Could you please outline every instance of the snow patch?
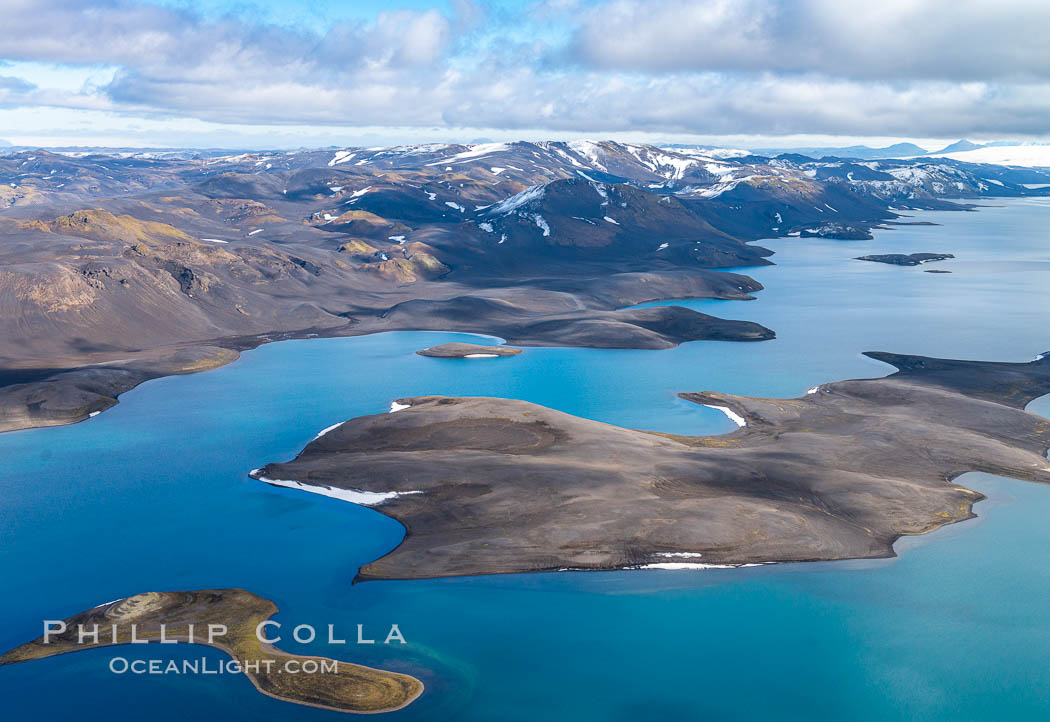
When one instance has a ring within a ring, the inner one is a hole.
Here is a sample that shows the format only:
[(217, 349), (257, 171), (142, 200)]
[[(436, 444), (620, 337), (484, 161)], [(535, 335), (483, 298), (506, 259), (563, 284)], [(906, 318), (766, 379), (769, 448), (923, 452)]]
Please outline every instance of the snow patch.
[(316, 440), (324, 436), (328, 433), (332, 431), (345, 423), (345, 421), (342, 421), (325, 428), (316, 434), (313, 440)]
[(274, 486), (296, 489), (365, 506), (374, 506), (404, 495), (419, 494), (424, 492), (418, 491), (397, 492), (393, 491), (385, 492), (372, 492), (353, 489), (343, 489), (320, 485), (310, 485), (294, 480), (271, 479), (263, 476), (254, 476), (258, 480)]
[(1012, 146), (994, 146), (936, 156), (967, 162), (1030, 167), (1050, 167), (1050, 144), (1024, 144)]
[(350, 151), (337, 151), (332, 159), (329, 161), (328, 166), (334, 166), (352, 159), (355, 154)]
[[(587, 180), (596, 185), (601, 185), (600, 182), (580, 170), (575, 171), (582, 177)], [(602, 193), (603, 197), (605, 197), (603, 191)]]
[[(468, 150), (434, 162), (426, 164), (428, 166), (435, 166), (453, 162), (460, 162), (477, 159), (483, 156), (508, 150), (511, 148), (507, 143), (484, 143), (468, 146)], [(446, 171), (452, 170), (452, 167), (447, 167)]]
[(607, 172), (607, 169), (600, 161), (599, 151), (600, 147), (598, 143), (590, 140), (576, 140), (568, 143), (569, 148), (589, 161), (591, 165), (600, 170)]
[(767, 563), (725, 564), (691, 563), (674, 562), (664, 562), (641, 565), (633, 568), (638, 569), (680, 570), (728, 569), (760, 566)]
[(487, 211), (486, 215), (505, 215), (514, 211), (525, 204), (543, 197), (546, 189), (546, 184), (540, 184), (528, 188), (495, 204)]
[(703, 404), (704, 406), (718, 410), (722, 412), (739, 427), (742, 427), (746, 426), (746, 421), (744, 418), (733, 411), (728, 407), (715, 405)]
[(551, 232), (550, 226), (542, 216), (538, 214), (531, 214), (530, 216), (538, 228), (540, 228), (544, 237), (550, 236)]

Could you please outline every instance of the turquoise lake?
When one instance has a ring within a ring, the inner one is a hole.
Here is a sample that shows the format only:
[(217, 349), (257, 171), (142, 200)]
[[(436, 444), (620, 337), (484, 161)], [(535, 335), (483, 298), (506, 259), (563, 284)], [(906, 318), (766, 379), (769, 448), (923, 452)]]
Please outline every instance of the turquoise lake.
[[(79, 425), (0, 434), (0, 619), (0, 647), (5, 650), (40, 635), (44, 618), (59, 619), (115, 598), (150, 590), (243, 587), (277, 602), (286, 639), (278, 646), (416, 674), (426, 685), (424, 696), (390, 720), (544, 721), (593, 720), (1050, 720), (1050, 488), (974, 473), (959, 482), (991, 497), (975, 507), (979, 518), (898, 543), (899, 559), (772, 566), (730, 570), (569, 573), (351, 584), (358, 567), (392, 549), (404, 535), (401, 525), (372, 509), (249, 480), (248, 470), (294, 456), (320, 429), (357, 415), (386, 412), (394, 398), (426, 394), (511, 396), (618, 425), (684, 433), (724, 433), (736, 428), (723, 414), (676, 399), (678, 391), (711, 389), (747, 395), (793, 397), (824, 381), (885, 375), (893, 369), (859, 355), (867, 349), (986, 360), (1027, 361), (1050, 348), (1050, 199), (991, 200), (980, 211), (914, 213), (938, 226), (901, 226), (863, 242), (781, 239), (760, 242), (776, 251), (774, 267), (739, 269), (766, 285), (754, 301), (681, 301), (683, 305), (720, 316), (758, 321), (778, 332), (777, 340), (758, 343), (697, 342), (664, 351), (529, 348), (518, 358), (447, 361), (416, 356), (421, 347), (478, 336), (419, 332), (276, 343), (245, 353), (239, 362), (212, 372), (153, 380), (123, 395), (118, 406)], [(110, 674), (110, 657), (224, 658), (204, 647), (146, 645), (89, 651), (0, 669), (0, 707), (11, 720), (336, 720), (345, 716), (267, 699), (242, 676), (139, 676)], [(380, 637), (396, 622), (409, 644), (335, 647), (295, 644), (289, 630), (301, 622), (352, 634), (359, 622)], [(950, 251), (957, 259), (911, 268), (851, 260), (854, 255)], [(1046, 396), (1029, 409), (1050, 416)]]

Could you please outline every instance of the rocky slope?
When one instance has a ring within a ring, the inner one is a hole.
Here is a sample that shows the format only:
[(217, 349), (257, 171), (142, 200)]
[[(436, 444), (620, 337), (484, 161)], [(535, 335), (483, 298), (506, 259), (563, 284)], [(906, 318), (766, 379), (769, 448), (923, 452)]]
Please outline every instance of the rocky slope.
[(773, 337), (771, 331), (746, 322), (723, 321), (684, 310), (616, 311), (642, 301), (673, 297), (745, 298), (762, 287), (746, 276), (717, 269), (767, 264), (769, 252), (748, 241), (777, 234), (865, 237), (870, 226), (896, 217), (890, 207), (943, 206), (942, 196), (1040, 193), (1012, 182), (1002, 169), (971, 170), (953, 161), (844, 163), (797, 157), (719, 158), (701, 153), (608, 142), (577, 141), (246, 153), (222, 157), (184, 153), (154, 157), (21, 151), (0, 155), (0, 430), (71, 421), (111, 404), (115, 395), (145, 378), (227, 360), (240, 350), (276, 338), (418, 328), (496, 333), (518, 343), (660, 348), (699, 338), (751, 340)]
[(609, 569), (698, 564), (733, 564), (891, 556), (895, 539), (972, 517), (971, 506), (983, 496), (951, 482), (962, 472), (976, 470), (1050, 484), (1050, 422), (1021, 410), (1031, 400), (1050, 391), (1050, 357), (1027, 364), (988, 363), (869, 353), (900, 370), (887, 378), (830, 383), (799, 399), (752, 399), (711, 392), (681, 394), (688, 400), (726, 410), (747, 425), (725, 436), (688, 437), (618, 428), (513, 399), (421, 397), (398, 399), (399, 412), (352, 419), (312, 442), (291, 462), (270, 464), (251, 475), (283, 485), (368, 492), (379, 510), (405, 524), (407, 537), (394, 551), (360, 569), (361, 578), (414, 578), (569, 569)]

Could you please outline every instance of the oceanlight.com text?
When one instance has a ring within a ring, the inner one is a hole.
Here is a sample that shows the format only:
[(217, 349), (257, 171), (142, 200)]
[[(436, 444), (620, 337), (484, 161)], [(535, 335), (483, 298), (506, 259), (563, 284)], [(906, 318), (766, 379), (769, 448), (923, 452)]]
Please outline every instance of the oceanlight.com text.
[(111, 659), (108, 666), (110, 671), (115, 674), (155, 675), (182, 674), (269, 674), (273, 673), (292, 674), (323, 674), (338, 673), (339, 661), (328, 659), (289, 659), (282, 661), (271, 659), (260, 659), (242, 663), (237, 660), (212, 660), (205, 658), (180, 660), (142, 659), (129, 660), (119, 656)]

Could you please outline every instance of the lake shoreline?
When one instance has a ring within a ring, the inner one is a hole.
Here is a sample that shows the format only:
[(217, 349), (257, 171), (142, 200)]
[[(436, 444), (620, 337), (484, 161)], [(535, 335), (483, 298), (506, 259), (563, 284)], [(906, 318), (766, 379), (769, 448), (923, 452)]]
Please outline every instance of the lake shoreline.
[[(482, 337), (497, 337), (507, 330), (496, 323), (493, 328), (420, 328), (353, 323), (342, 327), (316, 327), (297, 331), (265, 333), (247, 337), (234, 337), (143, 352), (129, 362), (100, 362), (84, 365), (70, 365), (52, 376), (38, 369), (9, 369), (5, 372), (14, 382), (0, 387), (0, 433), (73, 424), (81, 422), (117, 404), (119, 396), (147, 381), (168, 376), (212, 370), (236, 361), (241, 353), (267, 344), (293, 340), (357, 337), (389, 332), (420, 331), (467, 334)], [(750, 321), (725, 320), (679, 307), (668, 306), (655, 309), (640, 309), (625, 313), (621, 308), (604, 314), (630, 316), (656, 330), (656, 336), (634, 337), (629, 331), (622, 346), (599, 338), (580, 345), (535, 339), (502, 339), (517, 346), (665, 350), (693, 340), (719, 340), (735, 342), (763, 341), (775, 337), (774, 332)], [(39, 410), (49, 405), (54, 408), (45, 414)], [(727, 300), (745, 300), (739, 297), (723, 297)], [(709, 296), (683, 297), (701, 300)], [(499, 355), (518, 355), (504, 350)], [(20, 373), (27, 380), (19, 384)], [(633, 330), (642, 327), (628, 324)]]
[[(250, 475), (256, 479), (375, 495), (378, 511), (402, 523), (406, 534), (397, 548), (360, 568), (356, 579), (411, 579), (577, 569), (610, 570), (665, 562), (667, 553), (703, 556), (702, 564), (743, 564), (890, 557), (896, 540), (974, 517), (973, 504), (984, 496), (952, 482), (965, 471), (983, 471), (1050, 484), (1050, 424), (1022, 409), (1034, 399), (1050, 393), (1050, 358), (1023, 363), (961, 361), (871, 352), (868, 356), (898, 368), (885, 378), (824, 382), (817, 393), (791, 399), (749, 398), (714, 392), (681, 393), (679, 398), (723, 411), (740, 426), (730, 434), (697, 437), (634, 430), (600, 423), (515, 399), (430, 396), (397, 399), (402, 412), (350, 418), (300, 451), (293, 461), (270, 463)], [(552, 464), (558, 476), (547, 478)]]

